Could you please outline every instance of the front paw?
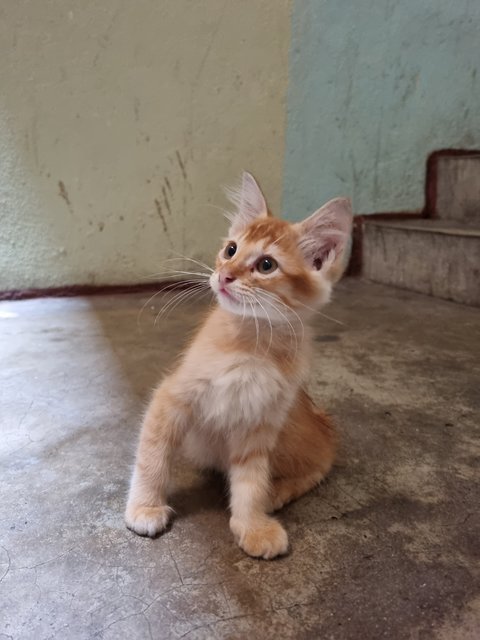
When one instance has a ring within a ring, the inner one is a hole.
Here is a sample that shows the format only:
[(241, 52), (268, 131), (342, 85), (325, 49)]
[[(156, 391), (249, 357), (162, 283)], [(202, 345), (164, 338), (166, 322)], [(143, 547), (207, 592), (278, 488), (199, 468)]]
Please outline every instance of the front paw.
[(271, 559), (284, 554), (288, 551), (288, 538), (286, 532), (276, 519), (264, 517), (260, 522), (249, 525), (245, 524), (233, 517), (230, 520), (230, 527), (237, 543), (247, 554), (253, 557), (261, 557), (265, 559)]
[(127, 527), (139, 535), (153, 537), (164, 531), (170, 519), (173, 510), (169, 506), (163, 505), (158, 507), (138, 506), (128, 504), (125, 514), (125, 520)]

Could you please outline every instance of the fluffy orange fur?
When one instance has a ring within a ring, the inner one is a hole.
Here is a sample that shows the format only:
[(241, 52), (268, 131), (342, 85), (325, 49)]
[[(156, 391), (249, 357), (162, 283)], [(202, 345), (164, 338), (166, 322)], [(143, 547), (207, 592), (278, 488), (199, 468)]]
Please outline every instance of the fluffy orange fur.
[(351, 229), (351, 214), (349, 200), (334, 199), (303, 222), (292, 224), (271, 216), (264, 197), (254, 178), (245, 172), (241, 187), (230, 195), (237, 208), (232, 215), (229, 235), (216, 259), (216, 267), (208, 278), (219, 304), (208, 316), (172, 374), (165, 378), (154, 394), (144, 420), (125, 515), (127, 526), (140, 535), (154, 536), (164, 530), (173, 512), (166, 503), (171, 465), (175, 453), (180, 452), (198, 466), (215, 468), (227, 473), (230, 485), (230, 527), (236, 541), (247, 554), (256, 557), (271, 558), (285, 553), (288, 548), (288, 536), (279, 521), (268, 514), (313, 488), (330, 471), (335, 455), (335, 434), (331, 422), (315, 405), (305, 390), (308, 375), (311, 338), (307, 322), (312, 313), (329, 299), (332, 285), (343, 273), (345, 248)]

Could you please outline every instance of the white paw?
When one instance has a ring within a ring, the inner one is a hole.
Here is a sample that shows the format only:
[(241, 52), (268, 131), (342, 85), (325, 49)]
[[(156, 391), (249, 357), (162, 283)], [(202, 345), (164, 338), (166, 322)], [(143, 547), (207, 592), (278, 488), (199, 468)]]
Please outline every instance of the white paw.
[(288, 538), (286, 532), (277, 520), (270, 518), (264, 518), (261, 522), (248, 526), (242, 523), (238, 520), (232, 517), (230, 521), (230, 527), (239, 546), (249, 555), (253, 557), (261, 557), (265, 559), (271, 559), (288, 552)]
[(127, 527), (139, 535), (153, 537), (164, 531), (169, 521), (173, 511), (170, 507), (165, 505), (157, 507), (138, 506), (132, 505), (127, 505), (125, 516), (125, 520)]

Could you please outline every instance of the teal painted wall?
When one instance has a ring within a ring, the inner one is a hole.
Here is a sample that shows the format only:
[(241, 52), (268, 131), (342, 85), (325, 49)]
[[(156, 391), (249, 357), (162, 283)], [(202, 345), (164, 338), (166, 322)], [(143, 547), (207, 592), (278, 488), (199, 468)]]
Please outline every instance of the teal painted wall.
[(480, 148), (480, 2), (463, 0), (293, 0), (284, 178), (283, 209), (287, 216), (296, 219), (312, 211), (330, 197), (343, 194), (352, 197), (355, 213), (415, 210), (423, 207), (425, 160), (431, 151), (444, 147)]

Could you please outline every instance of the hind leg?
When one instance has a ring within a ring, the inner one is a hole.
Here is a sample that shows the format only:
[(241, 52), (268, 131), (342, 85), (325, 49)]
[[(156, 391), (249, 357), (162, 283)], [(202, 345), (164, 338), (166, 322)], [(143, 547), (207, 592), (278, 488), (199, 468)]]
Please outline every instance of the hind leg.
[(280, 509), (285, 505), (313, 489), (317, 485), (323, 480), (324, 474), (320, 471), (299, 477), (286, 477), (273, 480), (270, 496), (270, 511), (275, 511)]
[(336, 450), (336, 438), (334, 428), (327, 416), (316, 407), (305, 391), (300, 390), (286, 423), (278, 438), (275, 448), (271, 455), (272, 484), (270, 494), (270, 510), (277, 510), (289, 502), (299, 497), (316, 486), (328, 473), (333, 464)]

